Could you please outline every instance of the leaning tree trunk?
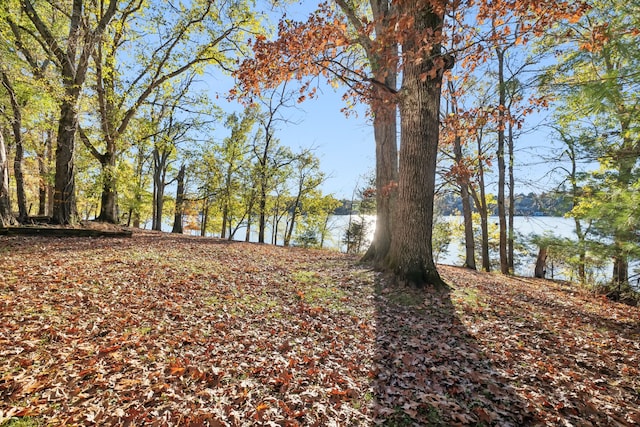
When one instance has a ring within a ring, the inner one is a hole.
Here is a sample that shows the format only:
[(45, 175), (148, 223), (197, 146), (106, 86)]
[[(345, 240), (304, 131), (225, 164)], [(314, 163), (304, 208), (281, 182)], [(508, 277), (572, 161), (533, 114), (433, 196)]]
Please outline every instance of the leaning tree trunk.
[(13, 115), (11, 122), (15, 145), (14, 168), (14, 175), (16, 187), (16, 191), (18, 206), (18, 222), (22, 223), (27, 220), (28, 214), (26, 196), (24, 185), (24, 149), (22, 133), (22, 111), (15, 92), (7, 74), (2, 72), (2, 83), (8, 93)]
[[(404, 281), (419, 286), (429, 285), (440, 286), (444, 284), (437, 271), (433, 257), (432, 242), (433, 212), (435, 189), (436, 165), (439, 137), (439, 113), (443, 66), (429, 59), (435, 57), (441, 60), (439, 45), (435, 45), (426, 52), (422, 40), (409, 38), (403, 45), (404, 62), (403, 75), (403, 84), (399, 96), (401, 135), (397, 205), (393, 226), (392, 240), (387, 259), (388, 265), (400, 281)], [(415, 19), (413, 28), (408, 30), (418, 34), (424, 34), (440, 30), (443, 20), (443, 12), (434, 13), (428, 2), (419, 0), (403, 2), (404, 12)]]
[(172, 233), (183, 234), (183, 219), (185, 198), (184, 196), (185, 186), (184, 182), (185, 178), (185, 165), (183, 164), (180, 169), (177, 176), (177, 187), (175, 208), (174, 225), (173, 223)]

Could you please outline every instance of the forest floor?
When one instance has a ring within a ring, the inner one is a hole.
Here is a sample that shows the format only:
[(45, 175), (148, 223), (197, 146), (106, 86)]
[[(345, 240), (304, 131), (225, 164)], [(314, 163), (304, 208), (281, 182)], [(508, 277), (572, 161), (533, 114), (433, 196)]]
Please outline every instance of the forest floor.
[(132, 238), (86, 238), (0, 237), (0, 426), (123, 425), (172, 426), (356, 426), (555, 425), (578, 426), (622, 426), (640, 424), (640, 309), (614, 303), (566, 283), (474, 272), (442, 265), (439, 270), (451, 288), (446, 291), (405, 289), (344, 254), (135, 231)]

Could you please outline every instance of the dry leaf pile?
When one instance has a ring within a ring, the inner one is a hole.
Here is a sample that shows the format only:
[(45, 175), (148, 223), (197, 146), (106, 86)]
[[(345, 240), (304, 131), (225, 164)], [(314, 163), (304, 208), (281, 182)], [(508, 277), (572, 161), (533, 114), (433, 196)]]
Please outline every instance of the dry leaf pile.
[(137, 233), (130, 239), (0, 237), (0, 426), (12, 419), (29, 417), (36, 425), (265, 426), (452, 425), (632, 425), (640, 423), (640, 310), (599, 299), (569, 286), (538, 280), (510, 278), (442, 266), (441, 272), (452, 288), (447, 291), (401, 289), (343, 254), (150, 233)]

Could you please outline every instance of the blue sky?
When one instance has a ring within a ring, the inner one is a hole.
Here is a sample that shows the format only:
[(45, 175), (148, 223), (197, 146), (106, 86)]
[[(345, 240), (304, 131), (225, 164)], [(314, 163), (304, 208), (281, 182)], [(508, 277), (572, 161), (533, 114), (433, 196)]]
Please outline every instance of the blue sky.
[[(346, 89), (342, 88), (335, 89), (323, 83), (318, 90), (316, 98), (310, 99), (282, 112), (291, 123), (282, 123), (276, 131), (275, 136), (281, 143), (290, 147), (295, 151), (311, 147), (321, 162), (321, 168), (327, 177), (322, 187), (325, 194), (332, 194), (339, 199), (351, 199), (355, 187), (363, 185), (365, 176), (375, 171), (375, 144), (372, 125), (366, 114), (366, 106), (356, 107), (356, 113), (346, 117), (341, 110), (345, 105), (342, 96)], [(209, 74), (207, 80), (200, 83), (198, 88), (208, 92), (211, 99), (217, 99), (218, 106), (228, 113), (235, 111), (242, 111), (242, 106), (233, 101), (228, 104), (225, 100), (227, 92), (232, 86), (230, 78)], [(214, 137), (219, 141), (230, 134), (228, 130), (219, 125), (214, 132)]]
[(340, 111), (344, 104), (342, 97), (343, 89), (334, 90), (330, 87), (325, 87), (316, 99), (308, 100), (298, 106), (302, 109), (300, 123), (288, 126), (277, 133), (281, 141), (295, 149), (299, 147), (316, 147), (316, 153), (320, 159), (322, 168), (328, 177), (323, 186), (325, 193), (332, 193), (338, 198), (345, 198), (350, 199), (355, 187), (363, 185), (363, 176), (375, 170), (375, 144), (372, 126), (365, 114), (366, 108), (359, 108), (358, 116), (352, 115), (348, 118)]

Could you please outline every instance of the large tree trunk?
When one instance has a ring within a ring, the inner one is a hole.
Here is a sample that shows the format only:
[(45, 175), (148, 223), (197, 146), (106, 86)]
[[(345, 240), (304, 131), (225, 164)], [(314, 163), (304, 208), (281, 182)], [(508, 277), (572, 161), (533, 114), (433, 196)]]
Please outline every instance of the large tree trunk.
[[(422, 41), (409, 39), (403, 45), (403, 54), (405, 58), (403, 72), (403, 83), (399, 99), (401, 123), (401, 136), (398, 191), (396, 215), (393, 222), (392, 240), (387, 259), (388, 265), (400, 280), (419, 286), (429, 285), (440, 286), (444, 284), (438, 273), (433, 259), (432, 240), (433, 211), (435, 188), (436, 165), (439, 137), (439, 112), (443, 69), (438, 69), (434, 61), (424, 58), (435, 57), (440, 54), (439, 45), (435, 45), (426, 53)], [(421, 34), (440, 29), (443, 21), (443, 12), (434, 13), (429, 5), (422, 1), (403, 1), (404, 12), (415, 19), (415, 29), (408, 30)], [(435, 70), (435, 76), (429, 74)]]
[(58, 125), (58, 135), (56, 151), (55, 189), (54, 193), (53, 216), (53, 221), (58, 224), (70, 224), (76, 222), (76, 203), (75, 196), (74, 163), (75, 137), (77, 129), (77, 120), (76, 103), (73, 99), (69, 99), (70, 95), (68, 93), (61, 103), (61, 112)]
[(102, 177), (102, 188), (100, 213), (98, 217), (99, 221), (111, 223), (119, 223), (117, 203), (116, 178), (115, 174), (116, 162), (115, 148), (113, 151), (109, 150), (101, 157)]
[[(370, 105), (373, 116), (373, 124), (376, 149), (376, 225), (373, 240), (362, 260), (371, 261), (378, 267), (382, 267), (389, 250), (391, 242), (392, 224), (396, 193), (395, 189), (398, 179), (398, 168), (396, 103), (392, 94), (396, 93), (397, 79), (398, 45), (392, 38), (382, 36), (390, 32), (390, 21), (394, 17), (392, 5), (388, 0), (369, 0), (376, 32), (376, 40), (372, 41), (366, 36), (361, 44), (367, 55), (374, 79), (373, 95)], [(354, 8), (344, 0), (337, 0), (336, 2), (357, 30), (362, 30), (362, 23), (358, 18)]]
[[(363, 261), (371, 261), (379, 267), (388, 253), (391, 242), (393, 207), (395, 203), (396, 192), (394, 187), (398, 180), (397, 128), (396, 109), (395, 104), (388, 104), (378, 101), (382, 104), (372, 107), (374, 116), (373, 123), (376, 146), (376, 222), (374, 235), (372, 243), (363, 257)], [(395, 75), (393, 79), (389, 78), (387, 84), (395, 84)]]
[(9, 175), (8, 158), (2, 130), (0, 128), (0, 226), (7, 226), (13, 222), (13, 218), (11, 210), (9, 188)]
[[(396, 194), (395, 188), (398, 180), (398, 166), (396, 102), (391, 94), (395, 93), (397, 85), (398, 44), (390, 38), (386, 39), (380, 35), (389, 31), (389, 24), (392, 17), (392, 8), (389, 0), (370, 0), (370, 4), (378, 38), (374, 43), (365, 43), (363, 47), (366, 52), (376, 84), (373, 89), (373, 97), (370, 104), (373, 115), (373, 125), (376, 148), (376, 222), (374, 236), (370, 246), (363, 257), (363, 261), (371, 261), (378, 267), (382, 267), (390, 247), (391, 241), (393, 210)], [(345, 2), (337, 2), (345, 12), (352, 11)], [(355, 22), (357, 28), (361, 23)]]
[(183, 218), (185, 198), (184, 196), (185, 188), (185, 165), (183, 164), (180, 169), (177, 176), (177, 187), (175, 207), (175, 211), (174, 222), (172, 230), (172, 234), (173, 233), (183, 234)]

